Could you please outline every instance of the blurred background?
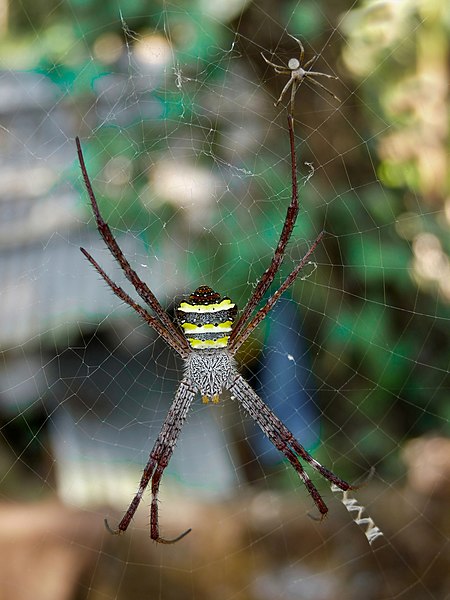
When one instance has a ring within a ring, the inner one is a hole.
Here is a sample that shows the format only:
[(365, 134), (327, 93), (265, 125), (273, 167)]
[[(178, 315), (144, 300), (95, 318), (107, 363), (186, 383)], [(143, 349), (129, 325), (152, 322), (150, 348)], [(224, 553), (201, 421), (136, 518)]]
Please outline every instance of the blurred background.
[[(450, 588), (449, 306), (450, 302), (449, 87), (450, 8), (446, 0), (344, 0), (176, 1), (24, 0), (17, 4), (0, 0), (0, 599), (144, 598), (285, 599), (386, 598), (443, 599)], [(385, 534), (371, 545), (327, 483), (313, 477), (331, 511), (325, 522), (316, 522), (313, 503), (291, 468), (228, 397), (214, 407), (195, 402), (161, 486), (160, 521), (163, 536), (172, 537), (191, 526), (192, 533), (175, 546), (160, 547), (149, 539), (148, 495), (124, 537), (111, 537), (102, 526), (105, 515), (113, 525), (128, 506), (181, 376), (182, 364), (156, 335), (113, 295), (78, 250), (85, 246), (117, 283), (132, 293), (96, 231), (76, 158), (75, 135), (80, 136), (89, 172), (103, 213), (128, 259), (170, 313), (183, 296), (204, 283), (243, 307), (274, 252), (290, 198), (290, 160), (285, 105), (273, 106), (286, 82), (260, 56), (282, 65), (300, 52), (291, 34), (303, 40), (307, 60), (317, 54), (314, 69), (339, 77), (325, 82), (342, 103), (315, 86), (302, 85), (296, 99), (296, 139), (299, 168), (301, 210), (275, 290), (323, 228), (327, 236), (300, 278), (239, 353), (240, 369), (261, 396), (317, 459), (347, 480), (362, 482), (374, 467), (376, 473), (354, 495)]]

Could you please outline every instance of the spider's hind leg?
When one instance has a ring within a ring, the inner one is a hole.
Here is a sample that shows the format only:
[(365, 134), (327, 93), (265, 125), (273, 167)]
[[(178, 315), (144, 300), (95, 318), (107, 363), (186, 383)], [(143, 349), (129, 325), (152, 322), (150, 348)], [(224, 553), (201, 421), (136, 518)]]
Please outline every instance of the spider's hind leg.
[(299, 46), (300, 52), (300, 56), (299, 60), (301, 65), (303, 63), (305, 51), (302, 43), (299, 39), (294, 36), (290, 34), (287, 34), (295, 41), (296, 41)]

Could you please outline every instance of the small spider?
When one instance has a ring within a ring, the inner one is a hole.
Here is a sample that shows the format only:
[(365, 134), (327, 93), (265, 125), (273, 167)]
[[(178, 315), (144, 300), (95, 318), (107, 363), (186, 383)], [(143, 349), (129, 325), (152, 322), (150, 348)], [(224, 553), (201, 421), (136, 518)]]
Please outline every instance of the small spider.
[(77, 151), (83, 178), (90, 199), (98, 230), (106, 245), (143, 301), (148, 305), (153, 314), (137, 303), (109, 277), (91, 255), (82, 247), (82, 252), (115, 294), (137, 312), (184, 360), (184, 375), (176, 392), (173, 402), (144, 469), (137, 492), (116, 529), (111, 529), (105, 519), (106, 528), (114, 534), (126, 531), (142, 499), (145, 490), (151, 481), (150, 535), (154, 541), (167, 544), (176, 542), (189, 533), (190, 529), (171, 539), (161, 538), (158, 520), (158, 496), (161, 479), (171, 457), (191, 404), (199, 393), (204, 402), (217, 403), (223, 390), (228, 390), (232, 396), (254, 420), (279, 451), (283, 453), (297, 473), (309, 492), (322, 517), (328, 512), (328, 508), (298, 458), (307, 462), (326, 479), (343, 491), (354, 488), (323, 466), (309, 454), (288, 429), (273, 413), (238, 372), (234, 357), (237, 351), (273, 307), (282, 294), (291, 286), (323, 238), (324, 231), (318, 235), (304, 256), (262, 308), (256, 309), (279, 269), (299, 211), (295, 145), (292, 114), (287, 116), (290, 140), (292, 195), (278, 243), (270, 264), (258, 282), (249, 300), (237, 320), (237, 306), (230, 298), (221, 296), (206, 285), (200, 286), (176, 308), (175, 323), (168, 315), (145, 282), (140, 279), (123, 254), (109, 227), (101, 215), (86, 168), (80, 142), (76, 137)]
[(322, 84), (314, 79), (314, 77), (321, 76), (331, 79), (339, 79), (336, 77), (325, 73), (308, 70), (308, 67), (318, 58), (315, 56), (304, 64), (304, 48), (300, 40), (289, 34), (291, 38), (297, 42), (300, 48), (300, 53), (299, 58), (293, 58), (289, 59), (287, 66), (278, 65), (268, 60), (262, 52), (261, 54), (266, 63), (274, 68), (277, 74), (290, 75), (290, 78), (284, 87), (278, 99), (274, 104), (276, 107), (280, 103), (284, 96), (291, 86), (290, 113), (292, 116), (294, 113), (294, 102), (297, 89), (305, 79), (316, 85), (325, 91), (338, 101), (340, 101), (337, 96)]

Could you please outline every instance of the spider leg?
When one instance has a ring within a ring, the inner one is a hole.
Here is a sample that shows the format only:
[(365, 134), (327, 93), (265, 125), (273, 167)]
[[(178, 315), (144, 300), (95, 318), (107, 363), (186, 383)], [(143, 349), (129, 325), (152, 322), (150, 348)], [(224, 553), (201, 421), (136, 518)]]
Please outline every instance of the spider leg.
[(295, 41), (296, 41), (299, 46), (300, 50), (300, 56), (299, 60), (300, 64), (302, 64), (304, 59), (304, 52), (305, 54), (304, 48), (302, 43), (299, 39), (294, 36), (290, 34), (287, 34)]
[(291, 92), (290, 105), (290, 114), (292, 115), (294, 114), (295, 98), (296, 93), (299, 86), (301, 82), (298, 84), (296, 79), (292, 78), (293, 83)]
[(150, 314), (141, 306), (134, 301), (121, 287), (114, 283), (111, 279), (90, 254), (85, 249), (81, 247), (81, 251), (112, 290), (114, 294), (136, 311), (147, 323), (151, 327), (176, 351), (184, 358), (187, 357), (188, 353), (178, 342), (178, 338), (174, 339), (166, 328), (162, 325), (160, 321)]
[(321, 72), (309, 71), (307, 71), (305, 75), (306, 76), (314, 77), (317, 76), (323, 76), (327, 78), (332, 79), (338, 80), (339, 78), (336, 76)]
[(115, 535), (126, 531), (141, 501), (148, 484), (152, 481), (152, 496), (150, 516), (150, 523), (151, 539), (157, 542), (168, 544), (177, 542), (191, 531), (190, 528), (175, 538), (171, 539), (162, 538), (159, 533), (158, 506), (158, 497), (160, 482), (165, 469), (169, 462), (189, 409), (195, 394), (187, 379), (183, 379), (180, 384), (171, 407), (151, 452), (141, 478), (138, 490), (119, 524), (116, 529), (111, 529), (105, 518), (106, 529)]
[(303, 66), (303, 69), (306, 71), (309, 66), (315, 62), (318, 57), (316, 56), (314, 56), (306, 62)]
[[(307, 76), (307, 81), (319, 87), (325, 91), (331, 96), (338, 101), (341, 102), (341, 100), (331, 91), (322, 84), (314, 79), (313, 77), (309, 77), (309, 75), (313, 74), (311, 72), (307, 72), (305, 76), (305, 79)], [(323, 75), (327, 76), (326, 74), (320, 74)], [(315, 76), (318, 73), (314, 73)], [(335, 78), (332, 76), (328, 76), (330, 77)]]
[(276, 69), (278, 69), (284, 71), (288, 73), (290, 72), (285, 66), (281, 65), (277, 65), (274, 63), (268, 60), (262, 52), (261, 51), (261, 55), (266, 63)]
[(229, 389), (230, 392), (257, 424), (278, 450), (284, 454), (296, 471), (312, 497), (322, 517), (329, 511), (318, 491), (304, 470), (298, 459), (297, 454), (308, 463), (325, 478), (343, 491), (354, 489), (352, 486), (323, 466), (308, 453), (289, 430), (267, 406), (241, 375), (237, 375)]
[(280, 69), (278, 68), (274, 68), (274, 71), (278, 74), (286, 75), (290, 75), (292, 74), (292, 70), (287, 68)]
[(259, 280), (253, 293), (243, 310), (240, 317), (233, 327), (229, 342), (229, 349), (233, 352), (242, 329), (253, 311), (271, 284), (283, 260), (287, 244), (291, 235), (299, 212), (296, 155), (294, 133), (294, 120), (292, 114), (288, 114), (288, 125), (290, 142), (291, 164), (291, 172), (292, 190), (291, 201), (287, 209), (286, 215), (282, 231), (275, 251), (270, 264)]
[(316, 487), (304, 469), (295, 453), (292, 451), (283, 439), (277, 436), (269, 437), (269, 438), (278, 450), (284, 454), (299, 476), (307, 489), (320, 513), (322, 518), (327, 514), (328, 508)]
[[(284, 87), (279, 97), (275, 103), (274, 102), (274, 106), (278, 106), (278, 105), (281, 101), (283, 97), (290, 87), (294, 82), (294, 78), (291, 76), (289, 80)], [(293, 87), (293, 90), (295, 90), (295, 84)], [(292, 110), (291, 113), (292, 115)]]
[(237, 350), (246, 340), (253, 331), (265, 317), (275, 304), (283, 293), (292, 285), (302, 269), (307, 263), (309, 259), (321, 241), (326, 232), (322, 231), (316, 238), (308, 251), (274, 294), (269, 299), (263, 307), (258, 311), (250, 322), (246, 325), (237, 338), (235, 337), (232, 344), (229, 343), (229, 349), (234, 354)]
[(152, 497), (150, 515), (150, 519), (151, 539), (159, 543), (168, 544), (176, 543), (190, 533), (191, 528), (186, 530), (176, 537), (170, 539), (162, 538), (159, 533), (158, 495), (160, 483), (164, 470), (167, 465), (157, 467), (152, 479), (152, 489), (151, 487)]
[(170, 332), (173, 338), (178, 340), (179, 346), (189, 351), (189, 345), (187, 341), (184, 337), (178, 330), (147, 285), (140, 279), (123, 254), (112, 233), (109, 227), (101, 215), (89, 177), (85, 163), (80, 141), (78, 137), (76, 137), (77, 152), (81, 170), (84, 181), (91, 203), (98, 230), (106, 245), (123, 270), (127, 278), (140, 296), (151, 308), (155, 312), (157, 316)]

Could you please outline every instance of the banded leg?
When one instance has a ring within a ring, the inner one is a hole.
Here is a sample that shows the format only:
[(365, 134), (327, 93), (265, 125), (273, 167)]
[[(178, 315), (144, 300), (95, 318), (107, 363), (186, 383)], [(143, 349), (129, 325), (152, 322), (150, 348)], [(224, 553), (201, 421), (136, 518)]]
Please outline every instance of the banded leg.
[(150, 523), (151, 539), (157, 542), (168, 544), (177, 542), (191, 531), (190, 528), (175, 538), (171, 539), (162, 538), (159, 533), (158, 506), (158, 497), (160, 481), (173, 453), (176, 443), (190, 407), (195, 395), (188, 382), (184, 379), (180, 384), (171, 407), (151, 452), (140, 481), (138, 490), (122, 519), (116, 529), (111, 529), (105, 518), (105, 526), (112, 534), (119, 534), (126, 531), (142, 499), (144, 492), (151, 480), (152, 482), (151, 490), (152, 496), (150, 515)]
[(304, 470), (298, 459), (297, 454), (325, 478), (343, 491), (354, 489), (351, 485), (337, 476), (312, 457), (287, 428), (266, 405), (241, 375), (237, 375), (229, 390), (236, 399), (257, 424), (278, 450), (283, 453), (295, 469), (308, 491), (322, 516), (326, 515), (328, 509), (320, 494)]
[(189, 353), (178, 343), (178, 338), (174, 339), (171, 334), (158, 319), (151, 315), (141, 306), (134, 301), (121, 287), (114, 283), (111, 279), (95, 260), (84, 248), (80, 248), (81, 251), (112, 290), (114, 294), (136, 311), (147, 323), (151, 327), (176, 351), (185, 359)]
[(238, 338), (234, 337), (234, 343), (231, 344), (231, 335), (229, 345), (230, 351), (234, 354), (242, 344), (246, 341), (249, 336), (270, 311), (284, 292), (294, 283), (300, 272), (304, 267), (326, 233), (323, 230), (317, 237), (305, 255), (274, 294), (269, 299), (266, 303), (245, 326)]
[(234, 343), (240, 336), (240, 332), (264, 294), (271, 284), (282, 263), (287, 245), (291, 235), (299, 212), (296, 156), (294, 132), (294, 122), (293, 117), (290, 113), (288, 116), (288, 125), (290, 141), (291, 165), (292, 192), (291, 201), (288, 207), (285, 220), (278, 244), (272, 259), (271, 263), (264, 273), (261, 277), (253, 293), (243, 311), (240, 317), (233, 327), (229, 342), (230, 351), (234, 352)]
[(89, 177), (85, 163), (80, 141), (78, 137), (76, 137), (77, 152), (81, 170), (84, 181), (91, 203), (98, 230), (106, 245), (119, 264), (128, 279), (142, 299), (147, 303), (170, 332), (173, 338), (178, 340), (178, 345), (189, 351), (189, 344), (182, 334), (176, 327), (148, 286), (140, 279), (123, 254), (112, 233), (108, 225), (104, 220), (100, 213), (97, 201)]

